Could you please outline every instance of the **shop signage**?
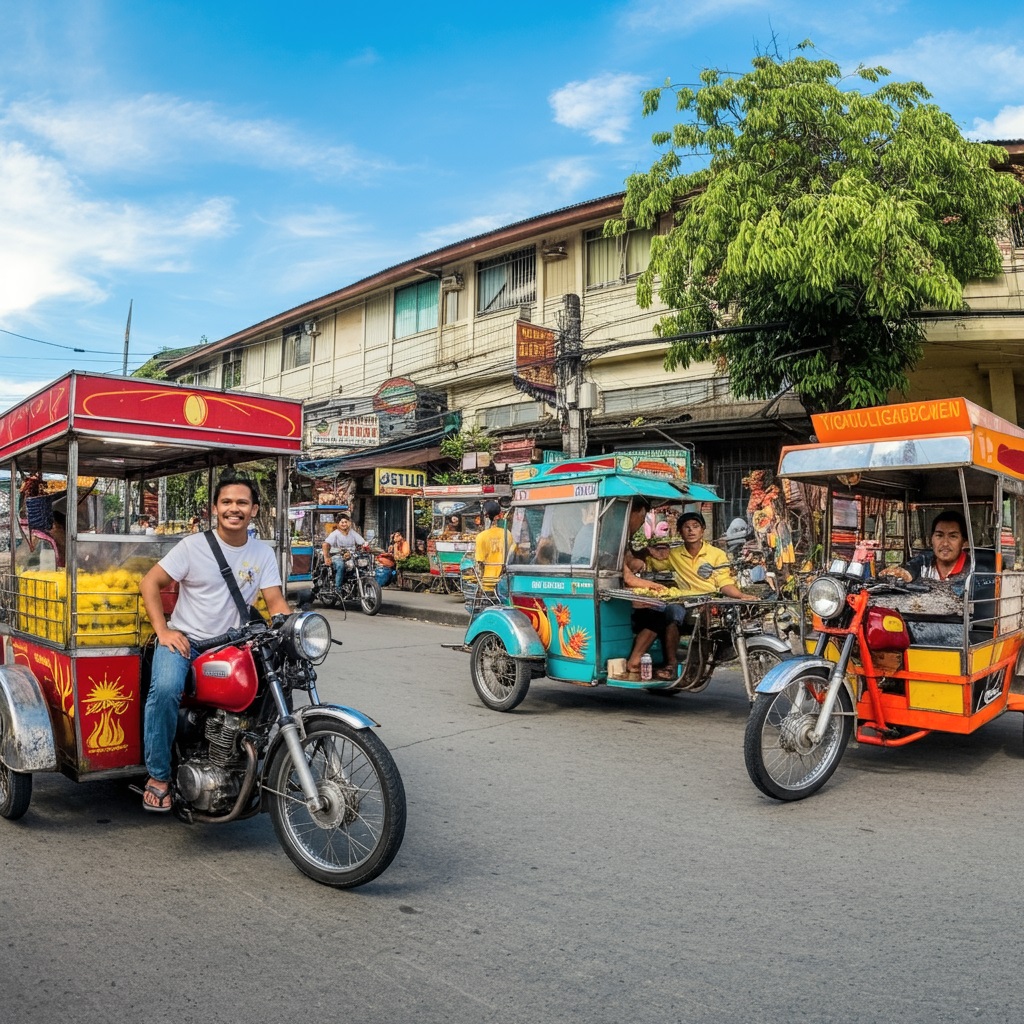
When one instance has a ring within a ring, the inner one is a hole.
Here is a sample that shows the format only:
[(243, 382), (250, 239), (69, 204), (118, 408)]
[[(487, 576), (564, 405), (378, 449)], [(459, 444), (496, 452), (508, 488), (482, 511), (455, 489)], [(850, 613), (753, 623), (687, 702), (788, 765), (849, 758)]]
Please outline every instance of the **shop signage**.
[(555, 378), (556, 336), (554, 331), (525, 321), (516, 321), (515, 375), (521, 380), (531, 386), (546, 390), (554, 391), (556, 384)]
[(385, 380), (373, 397), (373, 408), (377, 411), (397, 415), (407, 414), (415, 410), (417, 403), (417, 392), (415, 383), (410, 378), (396, 377)]
[(420, 495), (427, 480), (426, 471), (414, 469), (404, 469), (376, 468), (374, 478), (374, 494), (378, 496), (385, 496)]
[(370, 448), (379, 446), (380, 442), (379, 419), (373, 415), (367, 415), (332, 421), (322, 420), (307, 429), (307, 444), (311, 447), (363, 447)]

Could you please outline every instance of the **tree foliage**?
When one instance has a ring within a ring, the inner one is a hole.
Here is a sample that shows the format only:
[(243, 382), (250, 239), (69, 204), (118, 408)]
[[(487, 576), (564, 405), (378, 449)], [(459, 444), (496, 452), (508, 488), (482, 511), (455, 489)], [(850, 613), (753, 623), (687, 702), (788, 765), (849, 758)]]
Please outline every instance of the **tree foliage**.
[[(666, 370), (709, 358), (729, 372), (732, 390), (738, 397), (769, 398), (790, 386), (809, 409), (856, 407), (884, 402), (891, 391), (906, 392), (908, 371), (920, 357), (923, 333), (914, 311), (962, 309), (965, 281), (999, 274), (1001, 263), (995, 239), (1004, 228), (1007, 208), (1022, 197), (1021, 185), (1013, 176), (996, 172), (992, 164), (1008, 159), (1001, 148), (965, 140), (951, 117), (933, 104), (920, 82), (888, 82), (871, 91), (860, 90), (889, 76), (886, 68), (862, 66), (847, 80), (833, 61), (757, 55), (748, 73), (737, 76), (706, 68), (696, 89), (667, 83), (644, 94), (644, 115), (656, 113), (666, 94), (674, 94), (680, 122), (652, 139), (664, 151), (648, 171), (628, 177), (622, 219), (606, 224), (606, 233), (624, 232), (631, 221), (649, 229), (671, 213), (671, 231), (652, 239), (650, 266), (637, 282), (638, 303), (650, 307), (656, 285), (662, 302), (675, 311), (660, 320), (657, 334), (670, 340)], [(674, 336), (726, 326), (776, 323), (785, 328), (697, 339)], [(696, 170), (683, 168), (686, 157), (704, 159)]]

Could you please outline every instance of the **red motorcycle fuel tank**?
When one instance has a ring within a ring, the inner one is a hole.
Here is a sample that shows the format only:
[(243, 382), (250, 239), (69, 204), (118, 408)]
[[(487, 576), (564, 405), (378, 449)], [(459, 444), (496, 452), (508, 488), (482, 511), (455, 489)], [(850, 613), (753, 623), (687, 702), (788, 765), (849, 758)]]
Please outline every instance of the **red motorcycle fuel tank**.
[(877, 606), (868, 609), (866, 623), (866, 640), (872, 652), (891, 651), (905, 651), (910, 645), (910, 638), (904, 621), (899, 611)]
[(194, 701), (232, 712), (242, 712), (254, 701), (258, 688), (258, 675), (254, 659), (249, 648), (231, 646), (202, 653), (193, 663), (195, 686)]

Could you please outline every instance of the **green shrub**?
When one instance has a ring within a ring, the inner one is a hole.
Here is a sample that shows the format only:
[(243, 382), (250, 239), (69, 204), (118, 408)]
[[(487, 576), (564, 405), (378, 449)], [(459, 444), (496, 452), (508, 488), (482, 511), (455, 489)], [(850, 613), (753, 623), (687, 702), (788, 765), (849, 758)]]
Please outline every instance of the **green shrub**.
[(405, 572), (414, 573), (425, 572), (429, 571), (429, 561), (427, 556), (415, 554), (407, 558), (397, 562), (397, 570)]

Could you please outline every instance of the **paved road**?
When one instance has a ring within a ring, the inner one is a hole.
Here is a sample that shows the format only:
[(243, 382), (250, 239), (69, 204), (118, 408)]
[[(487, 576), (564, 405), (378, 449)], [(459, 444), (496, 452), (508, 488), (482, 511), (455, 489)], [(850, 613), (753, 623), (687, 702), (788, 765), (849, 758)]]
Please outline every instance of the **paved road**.
[(590, 691), (538, 681), (519, 710), (503, 716), (480, 707), (468, 681), (468, 658), (438, 645), (460, 637), (451, 627), (331, 614), (346, 645), (321, 678), (321, 694), (375, 715), (402, 771), (410, 801), (404, 849), (383, 877), (358, 891), (338, 893), (304, 879), (280, 851), (267, 817), (220, 828), (144, 818), (122, 784), (75, 785), (59, 777), (38, 777), (32, 808), (20, 823), (0, 822), (0, 1021), (254, 1022), (314, 1019), (360, 1024), (413, 1021), (423, 1024), (691, 1022), (1009, 1021), (1019, 1019), (1017, 985), (1024, 901), (1019, 880), (1024, 772), (1019, 716), (1006, 716), (972, 738), (933, 737), (899, 752), (851, 748), (831, 784), (809, 801), (781, 806), (759, 795), (746, 778), (740, 748), (747, 707), (736, 678), (719, 680), (705, 693), (670, 700), (612, 690)]

